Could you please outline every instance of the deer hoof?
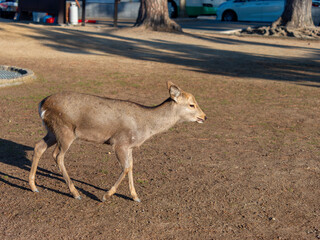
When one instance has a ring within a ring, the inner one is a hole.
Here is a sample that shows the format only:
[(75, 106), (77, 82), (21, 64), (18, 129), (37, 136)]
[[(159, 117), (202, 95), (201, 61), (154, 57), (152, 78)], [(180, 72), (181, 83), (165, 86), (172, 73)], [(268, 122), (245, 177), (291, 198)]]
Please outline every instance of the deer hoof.
[(32, 192), (39, 193), (39, 191), (40, 190), (36, 189)]
[(75, 198), (75, 199), (80, 200), (82, 199), (80, 195), (76, 197)]
[(142, 201), (138, 198), (133, 199), (134, 201), (140, 203)]
[(107, 199), (106, 195), (104, 195), (102, 201), (103, 202), (105, 202)]

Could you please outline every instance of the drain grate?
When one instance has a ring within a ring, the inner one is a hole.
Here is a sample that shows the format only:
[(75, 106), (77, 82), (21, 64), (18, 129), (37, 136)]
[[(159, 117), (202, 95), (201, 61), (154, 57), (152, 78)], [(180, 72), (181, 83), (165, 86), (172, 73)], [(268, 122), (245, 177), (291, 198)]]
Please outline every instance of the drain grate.
[(0, 79), (10, 79), (17, 78), (22, 76), (22, 74), (18, 72), (14, 72), (6, 70), (0, 70)]
[(20, 84), (27, 81), (28, 80), (32, 79), (34, 76), (33, 72), (27, 69), (18, 68), (16, 67), (6, 66), (0, 65), (0, 87), (4, 87), (7, 86)]

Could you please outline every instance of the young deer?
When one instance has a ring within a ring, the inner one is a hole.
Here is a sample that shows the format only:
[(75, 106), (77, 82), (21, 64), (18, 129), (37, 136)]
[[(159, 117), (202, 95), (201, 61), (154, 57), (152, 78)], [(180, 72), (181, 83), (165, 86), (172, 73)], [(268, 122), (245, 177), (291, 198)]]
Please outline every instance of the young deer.
[(156, 107), (147, 107), (133, 102), (106, 98), (83, 94), (69, 92), (52, 95), (41, 101), (39, 105), (39, 114), (48, 132), (44, 138), (35, 145), (32, 165), (29, 177), (29, 183), (33, 192), (38, 192), (35, 182), (35, 176), (39, 160), (46, 149), (56, 144), (56, 146), (53, 152), (53, 157), (56, 161), (71, 192), (76, 199), (82, 199), (71, 180), (66, 170), (64, 163), (64, 157), (71, 144), (76, 138), (92, 142), (112, 145), (123, 170), (118, 180), (108, 192), (103, 197), (103, 201), (115, 193), (119, 185), (128, 173), (129, 181), (129, 188), (134, 201), (140, 202), (134, 187), (133, 176), (132, 170), (133, 166), (132, 149), (139, 146), (150, 137), (158, 133), (168, 129), (177, 123), (185, 121), (203, 123), (207, 117), (198, 105), (193, 95), (182, 90), (171, 82), (166, 83), (171, 97)]

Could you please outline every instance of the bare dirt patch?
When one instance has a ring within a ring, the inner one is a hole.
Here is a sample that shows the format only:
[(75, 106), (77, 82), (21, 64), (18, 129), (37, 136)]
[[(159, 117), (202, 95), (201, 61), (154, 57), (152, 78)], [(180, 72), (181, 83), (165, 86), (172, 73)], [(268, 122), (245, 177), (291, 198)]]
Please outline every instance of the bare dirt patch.
[[(59, 27), (7, 22), (0, 22), (0, 64), (31, 69), (37, 77), (36, 81), (18, 86), (0, 89), (0, 239), (318, 239), (320, 235), (320, 115), (319, 104), (320, 60), (319, 42), (305, 40), (245, 37), (190, 33), (178, 34), (143, 32), (133, 29), (114, 30), (104, 25), (81, 27)], [(117, 179), (121, 170), (110, 147), (79, 142), (74, 143), (66, 156), (66, 167), (83, 198), (80, 202), (72, 198), (48, 149), (40, 161), (37, 178), (40, 194), (31, 192), (27, 182), (34, 143), (43, 137), (45, 133), (37, 112), (37, 103), (47, 95), (66, 90), (131, 100), (147, 105), (156, 105), (168, 97), (165, 83), (168, 79), (193, 94), (208, 117), (206, 124), (180, 124), (165, 133), (156, 136), (134, 151), (134, 179), (141, 203), (131, 201), (128, 187), (125, 181), (119, 187), (118, 194), (105, 203), (101, 202), (102, 196)]]

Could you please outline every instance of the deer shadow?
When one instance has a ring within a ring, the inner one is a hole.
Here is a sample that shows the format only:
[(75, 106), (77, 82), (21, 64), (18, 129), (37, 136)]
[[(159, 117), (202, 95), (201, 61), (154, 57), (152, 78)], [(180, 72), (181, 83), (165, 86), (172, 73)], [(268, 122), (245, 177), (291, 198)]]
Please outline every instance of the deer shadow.
[[(32, 147), (24, 145), (8, 140), (0, 138), (0, 163), (16, 167), (22, 170), (29, 172), (31, 168), (31, 161), (27, 157), (27, 151), (33, 151)], [(27, 180), (4, 172), (0, 169), (0, 181), (10, 186), (24, 190), (30, 191), (32, 190), (24, 186), (29, 183)], [(57, 180), (63, 182), (65, 182), (61, 175), (40, 167), (37, 167), (37, 174), (48, 178)], [(99, 198), (93, 194), (83, 189), (84, 188), (76, 187), (80, 192), (95, 201), (102, 202)], [(47, 190), (73, 198), (72, 194), (65, 193), (55, 189), (42, 185), (37, 185), (40, 187)], [(94, 188), (102, 191), (106, 191), (109, 189), (103, 189), (94, 185), (72, 178), (72, 181), (80, 183)], [(114, 194), (118, 197), (127, 200), (134, 200), (122, 194)]]

